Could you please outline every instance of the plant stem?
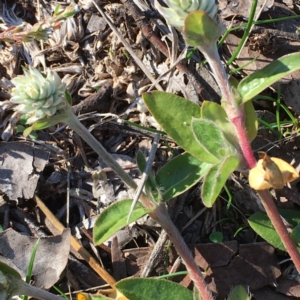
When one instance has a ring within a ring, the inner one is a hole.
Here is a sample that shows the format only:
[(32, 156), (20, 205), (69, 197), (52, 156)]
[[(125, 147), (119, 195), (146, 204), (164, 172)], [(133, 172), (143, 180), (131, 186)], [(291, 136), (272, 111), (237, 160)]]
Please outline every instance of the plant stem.
[[(204, 300), (213, 300), (213, 298), (204, 279), (189, 250), (180, 233), (170, 218), (164, 204), (155, 207), (153, 203), (152, 203), (143, 192), (140, 198), (141, 203), (147, 208), (153, 208), (154, 210), (150, 214), (150, 216), (159, 222), (162, 227), (168, 234), (176, 249), (183, 260), (186, 266), (190, 276), (201, 295)], [(137, 186), (133, 179), (129, 176), (105, 149), (83, 125), (77, 118), (71, 110), (69, 112), (69, 119), (64, 122), (85, 140), (90, 146), (104, 161), (107, 165), (113, 169), (115, 173), (119, 176), (128, 187), (135, 189), (137, 188)]]
[(244, 123), (245, 119), (245, 114), (243, 106), (243, 103), (237, 103), (235, 96), (232, 92), (228, 79), (228, 76), (222, 63), (220, 57), (218, 53), (217, 45), (215, 43), (213, 46), (207, 49), (202, 49), (202, 46), (200, 49), (204, 55), (210, 66), (212, 70), (221, 92), (222, 98), (226, 112), (230, 121), (235, 126), (236, 132), (239, 142), (243, 156), (249, 168), (250, 169), (256, 166), (256, 160), (253, 154), (252, 150), (247, 134)]
[[(201, 49), (212, 69), (222, 94), (222, 99), (225, 103), (225, 109), (230, 120), (235, 127), (242, 153), (249, 169), (256, 167), (256, 160), (253, 154), (244, 123), (245, 119), (245, 114), (243, 106), (243, 103), (239, 103), (238, 99), (235, 99), (230, 87), (224, 67), (221, 62), (216, 45), (211, 49), (205, 49)], [(276, 207), (267, 189), (262, 191), (257, 191), (261, 199), (263, 205), (274, 227), (281, 239), (287, 251), (291, 257), (299, 273), (300, 271), (300, 255), (286, 228)]]
[(20, 293), (21, 294), (33, 297), (38, 299), (45, 300), (66, 300), (66, 299), (60, 296), (56, 295), (53, 294), (41, 289), (35, 287), (23, 282), (24, 284)]
[(212, 300), (214, 299), (203, 276), (192, 255), (190, 250), (187, 246), (177, 228), (174, 224), (170, 218), (164, 203), (161, 203), (152, 213), (151, 211), (150, 216), (158, 222), (166, 232), (174, 245), (178, 253), (181, 257), (186, 267), (190, 277), (199, 291), (202, 300)]
[(122, 180), (128, 187), (135, 189), (137, 188), (137, 184), (134, 181), (123, 169), (115, 160), (96, 139), (77, 118), (72, 111), (68, 111), (69, 113), (69, 119), (64, 122), (79, 135), (103, 160), (106, 164), (110, 166), (113, 170)]
[(286, 226), (285, 226), (281, 217), (278, 212), (277, 207), (276, 207), (272, 198), (267, 190), (262, 190), (264, 191), (257, 191), (260, 198), (268, 216), (272, 223), (276, 231), (280, 237), (282, 241), (296, 268), (299, 274), (300, 272), (300, 254), (297, 249), (295, 244), (291, 238), (290, 235), (287, 230)]

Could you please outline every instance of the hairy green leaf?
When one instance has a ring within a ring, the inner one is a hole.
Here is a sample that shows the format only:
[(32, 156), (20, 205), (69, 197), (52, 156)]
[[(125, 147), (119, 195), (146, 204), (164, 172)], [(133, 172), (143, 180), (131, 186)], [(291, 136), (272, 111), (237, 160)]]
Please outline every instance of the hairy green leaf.
[(199, 160), (188, 153), (184, 153), (176, 157), (170, 161), (163, 167), (160, 170), (157, 174), (155, 179), (158, 187), (162, 193), (163, 201), (166, 201), (174, 197), (179, 195), (197, 183), (207, 172), (211, 166), (211, 164), (199, 161)]
[(154, 117), (168, 135), (172, 137), (180, 146), (192, 155), (200, 160), (209, 163), (217, 163), (218, 159), (201, 146), (199, 144), (195, 139), (191, 126), (192, 118), (200, 118), (201, 114), (199, 106), (181, 97), (168, 93), (157, 91), (144, 94), (143, 98), (148, 108)]
[(205, 206), (210, 207), (213, 205), (222, 189), (231, 173), (238, 167), (239, 163), (239, 158), (233, 155), (224, 158), (222, 162), (211, 167), (210, 169), (204, 178), (202, 188), (202, 193), (201, 191), (203, 201)]
[(171, 300), (193, 300), (193, 293), (188, 289), (174, 282), (162, 279), (146, 278), (131, 278), (122, 280), (116, 283), (115, 287), (118, 290), (130, 300)]
[(226, 112), (222, 106), (216, 103), (209, 101), (204, 101), (201, 107), (201, 117), (205, 119), (208, 119), (214, 121), (218, 127), (222, 129), (223, 133), (229, 142), (233, 145), (238, 145), (238, 141), (237, 137), (235, 133), (235, 129), (234, 125), (230, 122), (229, 121)]
[[(215, 157), (218, 162), (224, 157), (230, 154), (234, 153), (235, 149), (227, 140), (224, 135), (220, 127), (218, 127), (214, 121), (207, 119), (196, 119), (192, 118), (192, 129), (194, 133), (196, 139), (202, 148)], [(202, 159), (205, 161), (205, 158)]]
[(205, 45), (205, 46), (209, 46), (217, 41), (221, 34), (221, 29), (217, 22), (212, 19), (206, 12), (202, 10), (198, 10), (191, 13), (186, 17), (183, 32), (186, 42), (191, 46), (197, 47)]
[[(101, 213), (96, 221), (93, 231), (94, 243), (98, 245), (104, 242), (119, 230), (128, 224), (127, 221), (128, 214), (130, 210), (132, 203), (133, 199), (127, 199), (125, 200), (119, 201), (113, 204), (107, 208)], [(142, 204), (138, 202), (135, 207), (130, 217), (129, 223), (133, 222), (137, 220), (146, 214), (152, 211), (152, 209), (146, 209)]]

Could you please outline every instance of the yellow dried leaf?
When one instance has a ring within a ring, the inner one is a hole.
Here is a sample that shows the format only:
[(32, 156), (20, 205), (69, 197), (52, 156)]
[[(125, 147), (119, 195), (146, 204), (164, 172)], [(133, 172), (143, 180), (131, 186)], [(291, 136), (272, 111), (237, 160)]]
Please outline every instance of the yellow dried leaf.
[(249, 175), (249, 183), (252, 188), (256, 190), (263, 190), (271, 188), (278, 189), (282, 189), (286, 183), (290, 182), (300, 177), (299, 176), (298, 172), (288, 163), (283, 160), (278, 158), (270, 157), (264, 152), (259, 152), (260, 159), (257, 163), (256, 167), (250, 170)]

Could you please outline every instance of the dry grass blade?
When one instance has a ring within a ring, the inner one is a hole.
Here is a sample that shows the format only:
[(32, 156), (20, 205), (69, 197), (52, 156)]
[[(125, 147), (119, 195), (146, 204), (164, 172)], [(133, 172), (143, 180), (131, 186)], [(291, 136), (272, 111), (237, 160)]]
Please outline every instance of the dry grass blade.
[[(116, 282), (112, 276), (104, 269), (100, 266), (96, 260), (87, 252), (85, 248), (83, 248), (81, 244), (71, 235), (71, 241), (70, 239), (71, 246), (73, 250), (74, 251), (80, 254), (84, 259), (93, 269), (98, 275), (110, 285), (113, 287)], [(43, 212), (56, 229), (62, 232), (66, 228), (60, 222), (46, 206), (38, 196), (35, 196), (34, 198), (38, 206)]]

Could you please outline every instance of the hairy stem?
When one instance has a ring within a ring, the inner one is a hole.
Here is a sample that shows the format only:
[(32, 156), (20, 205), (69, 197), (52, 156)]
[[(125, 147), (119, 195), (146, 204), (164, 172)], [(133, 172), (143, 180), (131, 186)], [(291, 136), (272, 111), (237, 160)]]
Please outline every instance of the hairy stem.
[(172, 221), (169, 216), (166, 208), (164, 204), (160, 204), (154, 211), (150, 213), (150, 216), (158, 222), (166, 232), (174, 245), (178, 253), (181, 257), (186, 267), (188, 272), (191, 279), (194, 283), (197, 289), (198, 289), (203, 300), (212, 300), (214, 299), (209, 289), (199, 268), (195, 262), (194, 258), (192, 256), (191, 252), (184, 241), (180, 233), (177, 228)]
[[(187, 246), (182, 237), (170, 218), (168, 213), (164, 205), (160, 205), (154, 209), (150, 216), (157, 220), (165, 231), (167, 232), (176, 249), (183, 260), (189, 272), (190, 276), (201, 295), (204, 300), (214, 300), (204, 280), (199, 268), (196, 264)], [(84, 139), (90, 146), (105, 162), (108, 166), (112, 168), (128, 187), (135, 189), (137, 188), (137, 186), (133, 179), (129, 176), (94, 137), (82, 124), (73, 113), (72, 111), (69, 111), (69, 118), (65, 123)], [(155, 206), (147, 197), (143, 192), (140, 198), (141, 203), (147, 208), (154, 208)]]
[(269, 193), (266, 189), (262, 191), (257, 191), (260, 198), (268, 216), (270, 219), (276, 231), (280, 237), (295, 266), (298, 272), (300, 273), (300, 255), (297, 249), (295, 244), (292, 240), (282, 219), (278, 212), (277, 208), (274, 203), (274, 202)]
[[(235, 127), (242, 153), (249, 169), (256, 167), (256, 160), (253, 154), (244, 123), (245, 119), (245, 115), (243, 103), (239, 103), (239, 99), (236, 99), (231, 90), (225, 69), (221, 62), (216, 46), (211, 49), (201, 49), (212, 69), (222, 94), (222, 99), (225, 103), (224, 107), (230, 120)], [(261, 199), (265, 209), (275, 229), (279, 235), (287, 251), (291, 257), (299, 273), (300, 271), (300, 255), (286, 228), (276, 207), (268, 191), (264, 190), (265, 191), (257, 191)]]
[(256, 160), (253, 154), (249, 140), (247, 134), (244, 123), (245, 119), (245, 114), (243, 104), (236, 103), (235, 95), (232, 92), (228, 79), (228, 74), (227, 74), (219, 56), (217, 46), (215, 43), (211, 48), (205, 49), (200, 48), (208, 62), (212, 70), (221, 92), (222, 100), (225, 104), (224, 106), (229, 119), (235, 127), (237, 135), (243, 156), (250, 170), (252, 168), (256, 166)]

